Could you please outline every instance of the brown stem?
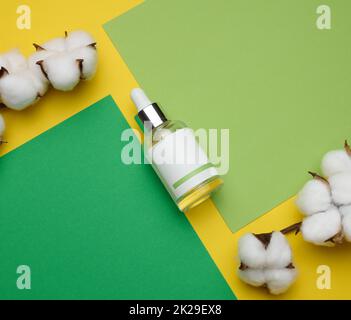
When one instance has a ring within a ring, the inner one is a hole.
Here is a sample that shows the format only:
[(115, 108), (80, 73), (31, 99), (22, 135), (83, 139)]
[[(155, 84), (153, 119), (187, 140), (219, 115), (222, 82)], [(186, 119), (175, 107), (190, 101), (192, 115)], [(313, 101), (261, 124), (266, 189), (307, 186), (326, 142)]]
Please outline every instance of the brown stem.
[(329, 183), (327, 179), (314, 172), (308, 171), (308, 172), (314, 179), (319, 180), (329, 185)]
[(34, 48), (35, 46), (36, 51), (43, 51), (46, 49), (41, 46), (35, 43), (33, 43)]
[(296, 235), (300, 232), (300, 227), (301, 229), (302, 222), (297, 222), (299, 223), (296, 223), (281, 230), (280, 232), (285, 235), (291, 233), (291, 232), (295, 232), (295, 236)]
[(263, 244), (265, 248), (267, 248), (270, 242), (272, 236), (272, 232), (268, 233), (256, 234), (253, 235)]
[[(271, 240), (272, 234), (274, 232), (269, 232), (271, 233), (253, 234), (262, 244), (263, 244), (265, 248), (267, 248)], [(296, 236), (300, 231), (300, 227), (301, 229), (302, 222), (299, 222), (280, 230), (281, 233), (285, 235), (290, 233), (294, 231)]]

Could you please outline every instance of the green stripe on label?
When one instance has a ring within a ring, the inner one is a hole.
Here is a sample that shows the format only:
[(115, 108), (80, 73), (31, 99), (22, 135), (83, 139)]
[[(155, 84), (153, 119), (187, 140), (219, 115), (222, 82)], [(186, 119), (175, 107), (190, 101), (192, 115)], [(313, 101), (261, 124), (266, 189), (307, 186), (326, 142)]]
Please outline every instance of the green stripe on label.
[(214, 166), (210, 163), (206, 163), (208, 164), (205, 164), (191, 172), (186, 175), (174, 183), (173, 186), (174, 189), (178, 188), (179, 186), (194, 176), (203, 171), (209, 168), (213, 167)]

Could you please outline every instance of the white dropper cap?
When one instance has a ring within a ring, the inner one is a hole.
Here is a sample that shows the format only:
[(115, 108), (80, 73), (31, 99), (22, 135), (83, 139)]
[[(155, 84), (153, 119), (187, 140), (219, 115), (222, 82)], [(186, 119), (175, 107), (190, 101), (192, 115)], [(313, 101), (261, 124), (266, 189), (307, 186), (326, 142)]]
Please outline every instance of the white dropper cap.
[(151, 100), (147, 97), (143, 90), (139, 88), (136, 88), (131, 91), (131, 98), (134, 103), (136, 106), (139, 112), (145, 108), (146, 107), (152, 104)]

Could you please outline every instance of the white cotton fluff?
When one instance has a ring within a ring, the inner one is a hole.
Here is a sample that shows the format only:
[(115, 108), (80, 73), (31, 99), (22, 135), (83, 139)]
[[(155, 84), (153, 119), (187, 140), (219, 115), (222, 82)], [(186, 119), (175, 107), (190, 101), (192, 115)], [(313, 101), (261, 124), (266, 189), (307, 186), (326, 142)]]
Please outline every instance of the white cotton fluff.
[(297, 270), (294, 268), (287, 268), (283, 269), (275, 269), (265, 270), (265, 277), (268, 289), (272, 294), (276, 294), (277, 295), (285, 292), (290, 285), (292, 283), (293, 283), (296, 278), (297, 274)]
[(266, 267), (271, 268), (284, 268), (291, 263), (292, 257), (291, 253), (290, 246), (285, 236), (280, 232), (273, 232), (270, 242), (266, 250)]
[(269, 241), (269, 243), (263, 244), (255, 235), (250, 233), (246, 234), (239, 239), (239, 254), (241, 265), (238, 271), (238, 275), (241, 280), (248, 284), (256, 287), (267, 286), (268, 290), (273, 294), (280, 294), (286, 291), (294, 281), (297, 273), (295, 268), (292, 264), (292, 258), (291, 249), (284, 235), (280, 232), (273, 232)]
[(88, 33), (84, 31), (79, 30), (77, 31), (71, 32), (65, 40), (66, 49), (71, 50), (84, 47), (92, 44), (96, 42), (95, 41), (93, 37)]
[(16, 49), (0, 56), (0, 70), (2, 67), (2, 74), (0, 78), (0, 93), (1, 101), (9, 108), (16, 110), (22, 110), (33, 104), (47, 92), (48, 86), (47, 82), (44, 80), (30, 68), (28, 63), (24, 56)]
[(0, 56), (0, 67), (4, 67), (5, 68), (10, 72), (14, 73), (18, 71), (20, 71), (26, 68), (26, 66), (27, 66), (25, 57), (22, 55), (18, 49), (14, 49), (12, 50), (7, 52), (1, 55)]
[(69, 55), (70, 54), (62, 53), (51, 56), (45, 60), (44, 69), (47, 74), (52, 85), (58, 90), (67, 91), (71, 90), (79, 83), (80, 79), (80, 72), (78, 62)]
[(313, 243), (317, 245), (328, 246), (332, 245), (332, 243), (328, 241), (336, 235), (341, 231), (341, 217), (339, 212), (336, 207), (332, 207), (325, 212), (318, 213), (308, 217), (304, 219), (301, 228), (301, 232), (305, 241)]
[(346, 205), (351, 204), (351, 172), (342, 172), (329, 177), (329, 179), (328, 180), (331, 188), (332, 198), (335, 204), (339, 206), (342, 205)]
[(0, 142), (2, 139), (3, 135), (5, 131), (5, 122), (3, 117), (0, 113)]
[(347, 215), (350, 214), (351, 214), (351, 205), (343, 205), (345, 206), (340, 206), (339, 208), (339, 212), (340, 212), (342, 217)]
[(241, 280), (248, 284), (253, 286), (258, 287), (262, 286), (266, 284), (266, 280), (265, 273), (264, 269), (249, 269), (251, 268), (244, 270), (238, 270), (238, 275)]
[(65, 52), (66, 50), (66, 42), (65, 38), (61, 37), (59, 38), (55, 38), (46, 42), (45, 44), (40, 47), (42, 47), (48, 51), (61, 52)]
[(252, 233), (248, 233), (239, 239), (239, 255), (242, 263), (243, 263), (251, 268), (263, 268), (266, 262), (266, 254), (264, 246), (261, 241), (259, 241)]
[(330, 188), (326, 182), (320, 179), (313, 179), (308, 181), (303, 188), (298, 194), (296, 201), (296, 203), (301, 212), (307, 216), (312, 215), (318, 212), (326, 211), (331, 205), (331, 200)]
[(72, 90), (81, 80), (90, 80), (94, 75), (97, 68), (97, 54), (95, 46), (95, 41), (89, 33), (82, 31), (76, 31), (69, 34), (64, 38), (59, 38), (51, 40), (38, 47), (37, 52), (30, 57), (30, 61), (33, 68), (41, 72), (57, 90), (68, 91)]
[(331, 177), (333, 175), (343, 172), (351, 171), (351, 158), (348, 153), (344, 150), (335, 150), (337, 151), (332, 151), (327, 153), (323, 158), (321, 168), (322, 166), (322, 170), (323, 174), (327, 177)]

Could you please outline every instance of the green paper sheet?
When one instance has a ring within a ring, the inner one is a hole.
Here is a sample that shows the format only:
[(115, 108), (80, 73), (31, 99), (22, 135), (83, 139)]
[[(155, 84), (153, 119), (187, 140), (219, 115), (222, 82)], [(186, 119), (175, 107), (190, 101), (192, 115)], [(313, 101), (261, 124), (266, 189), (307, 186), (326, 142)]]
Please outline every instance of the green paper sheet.
[[(126, 143), (120, 141), (121, 132), (129, 126), (111, 97), (107, 97), (61, 124), (0, 159), (0, 187), (2, 200), (0, 204), (0, 299), (235, 299), (232, 293), (184, 215), (179, 212), (150, 166), (146, 165), (123, 165), (120, 159), (121, 150)], [(15, 271), (19, 265), (28, 265), (31, 269), (32, 277), (31, 290), (18, 290), (16, 284), (19, 275)]]
[(235, 231), (296, 194), (308, 177), (307, 170), (319, 170), (321, 156), (332, 148), (341, 148), (345, 138), (350, 138), (351, 96), (351, 66), (350, 59), (351, 1), (327, 1), (331, 9), (331, 30), (319, 30), (316, 25), (318, 7), (323, 3), (313, 0), (220, 0), (216, 1), (208, 0), (149, 0), (129, 12), (107, 23), (104, 28), (140, 84), (153, 100), (159, 101), (169, 118), (183, 120), (194, 128), (230, 128), (230, 172), (224, 177), (225, 185), (214, 197), (215, 203), (230, 228)]

